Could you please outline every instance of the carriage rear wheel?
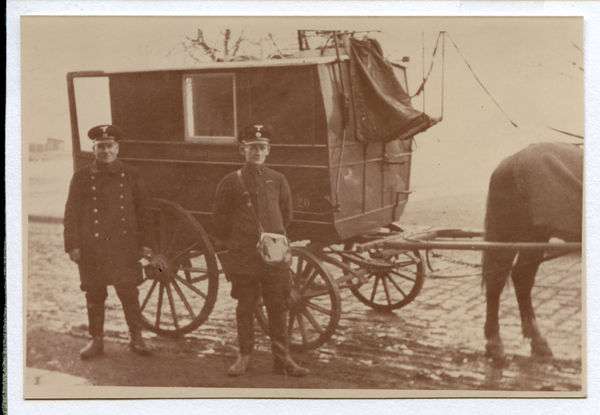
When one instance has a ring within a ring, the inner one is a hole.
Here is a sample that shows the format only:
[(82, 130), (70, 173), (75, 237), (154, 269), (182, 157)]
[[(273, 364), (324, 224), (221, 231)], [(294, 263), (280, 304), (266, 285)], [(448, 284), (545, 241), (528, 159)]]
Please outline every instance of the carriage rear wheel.
[(214, 251), (208, 237), (200, 225), (191, 214), (175, 203), (161, 199), (151, 199), (152, 235), (156, 243), (152, 260), (144, 269), (144, 281), (140, 288), (142, 316), (144, 327), (155, 333), (173, 337), (183, 335), (194, 330), (206, 321), (216, 302), (218, 289), (218, 267)]
[[(394, 253), (374, 249), (364, 253), (353, 253), (351, 257), (357, 261), (350, 265), (358, 271), (364, 274), (367, 280), (364, 284), (351, 287), (352, 294), (361, 302), (375, 310), (387, 312), (401, 308), (413, 301), (422, 289), (426, 275), (424, 266), (419, 251), (392, 252)], [(351, 249), (347, 245), (344, 250)], [(363, 261), (362, 265), (357, 264)]]
[[(341, 301), (338, 287), (330, 273), (316, 256), (304, 248), (292, 248), (293, 258), (293, 263), (290, 269), (292, 284), (291, 294), (288, 300), (288, 331), (290, 350), (295, 351), (311, 350), (320, 347), (332, 337), (338, 325), (341, 314)], [(260, 301), (255, 314), (259, 323), (264, 332), (268, 334), (268, 321), (264, 305)]]

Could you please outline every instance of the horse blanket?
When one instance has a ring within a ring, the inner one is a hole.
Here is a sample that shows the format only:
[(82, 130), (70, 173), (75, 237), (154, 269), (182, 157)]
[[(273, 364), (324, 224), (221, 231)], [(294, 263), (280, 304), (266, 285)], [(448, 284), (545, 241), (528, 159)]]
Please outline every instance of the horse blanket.
[[(488, 199), (488, 211), (486, 217), (486, 232), (507, 233), (516, 231), (505, 229), (493, 229), (517, 221), (517, 227), (522, 226), (524, 230), (531, 223), (536, 229), (545, 229), (552, 235), (567, 240), (580, 240), (582, 231), (583, 167), (583, 150), (579, 146), (563, 143), (536, 143), (502, 161), (492, 175)], [(512, 222), (508, 217), (512, 217)]]

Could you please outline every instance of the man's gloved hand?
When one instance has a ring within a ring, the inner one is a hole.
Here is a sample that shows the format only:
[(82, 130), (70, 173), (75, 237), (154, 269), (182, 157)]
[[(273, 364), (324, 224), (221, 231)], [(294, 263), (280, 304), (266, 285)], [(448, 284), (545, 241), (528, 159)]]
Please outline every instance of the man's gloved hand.
[(81, 250), (78, 248), (77, 248), (69, 252), (70, 260), (76, 263), (79, 263), (81, 254)]

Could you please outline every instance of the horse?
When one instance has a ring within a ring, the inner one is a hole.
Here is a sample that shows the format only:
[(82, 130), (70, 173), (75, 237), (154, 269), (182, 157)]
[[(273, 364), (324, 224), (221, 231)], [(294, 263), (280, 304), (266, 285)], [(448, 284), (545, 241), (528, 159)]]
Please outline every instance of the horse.
[[(577, 145), (562, 143), (536, 143), (503, 160), (493, 172), (490, 180), (486, 211), (484, 240), (491, 242), (547, 242), (553, 237), (569, 242), (582, 242), (583, 149)], [(536, 274), (545, 253), (541, 251), (526, 251), (518, 253), (511, 250), (484, 250), (482, 260), (483, 283), (486, 290), (486, 320), (484, 330), (486, 341), (486, 355), (496, 361), (502, 362), (505, 358), (504, 349), (500, 335), (498, 318), (500, 295), (511, 274), (520, 312), (522, 333), (525, 338), (530, 340), (532, 356), (553, 357), (552, 351), (547, 341), (541, 334), (536, 322), (531, 296)]]

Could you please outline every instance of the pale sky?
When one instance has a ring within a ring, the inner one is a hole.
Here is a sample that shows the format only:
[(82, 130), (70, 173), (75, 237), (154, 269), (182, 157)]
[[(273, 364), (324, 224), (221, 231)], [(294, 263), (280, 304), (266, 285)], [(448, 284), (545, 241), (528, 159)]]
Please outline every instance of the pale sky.
[[(202, 28), (208, 40), (216, 42), (224, 29), (231, 28), (235, 37), (243, 27), (247, 37), (256, 40), (263, 38), (263, 50), (269, 50), (268, 32), (272, 34), (279, 48), (296, 47), (296, 29), (331, 29), (378, 30), (371, 34), (378, 38), (390, 60), (398, 61), (409, 55), (409, 92), (415, 92), (422, 80), (423, 40), (425, 47), (425, 65), (428, 71), (438, 31), (447, 31), (488, 91), (519, 128), (514, 128), (476, 81), (448, 38), (445, 43), (444, 62), (444, 121), (427, 132), (417, 136), (418, 149), (414, 157), (412, 187), (424, 190), (417, 197), (440, 188), (454, 192), (481, 191), (494, 166), (504, 157), (535, 141), (578, 141), (546, 129), (545, 125), (581, 135), (584, 131), (583, 63), (583, 18), (432, 18), (299, 18), (99, 17), (24, 17), (21, 22), (22, 34), (22, 140), (42, 142), (48, 137), (63, 139), (70, 145), (70, 130), (66, 84), (66, 72), (85, 70), (140, 70), (176, 67), (189, 67), (195, 63), (182, 49), (187, 37), (195, 37), (198, 28)], [(442, 51), (441, 44), (426, 92), (426, 112), (434, 116), (440, 116)], [(412, 103), (417, 108), (422, 110), (422, 99), (418, 96)]]

